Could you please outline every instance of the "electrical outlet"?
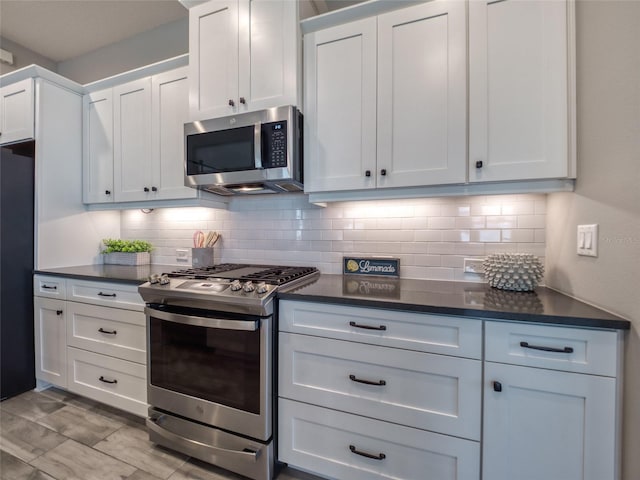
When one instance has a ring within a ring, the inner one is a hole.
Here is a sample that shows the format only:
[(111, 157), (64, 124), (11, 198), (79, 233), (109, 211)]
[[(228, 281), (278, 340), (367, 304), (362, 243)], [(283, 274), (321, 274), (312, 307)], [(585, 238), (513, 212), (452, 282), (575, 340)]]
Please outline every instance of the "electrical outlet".
[(177, 261), (182, 262), (187, 262), (188, 260), (188, 253), (189, 253), (188, 249), (176, 249), (176, 257)]
[(481, 275), (484, 273), (483, 263), (484, 259), (482, 258), (464, 258), (464, 272), (469, 273)]

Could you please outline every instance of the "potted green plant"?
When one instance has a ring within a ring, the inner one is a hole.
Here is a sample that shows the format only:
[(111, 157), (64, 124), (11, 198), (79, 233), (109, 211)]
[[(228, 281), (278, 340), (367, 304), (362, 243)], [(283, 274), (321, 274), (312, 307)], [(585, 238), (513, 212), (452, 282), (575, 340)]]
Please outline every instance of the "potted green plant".
[(149, 264), (151, 260), (150, 253), (153, 247), (150, 242), (142, 240), (103, 239), (104, 249), (100, 252), (103, 254), (104, 264), (135, 265), (142, 265)]

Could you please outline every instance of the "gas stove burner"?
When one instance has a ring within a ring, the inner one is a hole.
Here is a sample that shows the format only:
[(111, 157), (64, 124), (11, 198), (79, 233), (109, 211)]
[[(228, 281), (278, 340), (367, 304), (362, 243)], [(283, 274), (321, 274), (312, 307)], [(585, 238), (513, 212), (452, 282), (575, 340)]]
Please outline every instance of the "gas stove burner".
[(219, 274), (244, 267), (246, 265), (225, 263), (211, 266), (182, 269), (173, 271), (167, 274), (169, 277), (176, 278), (184, 278), (205, 279), (209, 277), (217, 276)]
[(269, 267), (265, 269), (251, 274), (243, 275), (239, 280), (247, 280), (264, 282), (268, 284), (277, 285), (282, 285), (297, 279), (317, 272), (316, 267)]
[(228, 263), (208, 267), (192, 268), (173, 271), (167, 274), (170, 278), (198, 279), (219, 278), (223, 279), (247, 281), (262, 282), (272, 285), (283, 285), (303, 277), (314, 274), (318, 271), (315, 267), (278, 266), (260, 265), (229, 264)]

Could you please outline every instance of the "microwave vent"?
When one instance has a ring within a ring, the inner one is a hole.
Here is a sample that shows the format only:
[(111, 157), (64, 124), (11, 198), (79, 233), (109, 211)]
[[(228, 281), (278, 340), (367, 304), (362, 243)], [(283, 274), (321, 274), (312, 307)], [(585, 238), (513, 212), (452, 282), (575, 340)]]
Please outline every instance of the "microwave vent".
[(222, 186), (211, 185), (204, 188), (203, 189), (208, 192), (219, 195), (230, 196), (234, 195), (234, 192)]
[(299, 184), (291, 183), (278, 183), (274, 185), (286, 192), (298, 192), (303, 191), (303, 189)]

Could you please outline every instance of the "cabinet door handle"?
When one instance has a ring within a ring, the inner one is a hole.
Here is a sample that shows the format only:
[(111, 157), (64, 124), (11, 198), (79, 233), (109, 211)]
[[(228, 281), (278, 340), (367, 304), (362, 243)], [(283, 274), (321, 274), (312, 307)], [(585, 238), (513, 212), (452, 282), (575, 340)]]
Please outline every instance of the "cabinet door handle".
[(99, 291), (98, 296), (107, 297), (111, 297), (115, 298), (116, 296), (116, 294), (114, 293), (109, 294), (101, 292), (100, 293)]
[(102, 382), (110, 384), (117, 384), (117, 379), (110, 380), (105, 378), (104, 376), (100, 376), (99, 379)]
[(153, 185), (151, 189), (153, 192), (157, 192), (158, 190), (158, 188), (154, 186)]
[(234, 100), (230, 99), (228, 101), (228, 105), (232, 107), (236, 106), (235, 105), (235, 104)]
[(354, 321), (350, 321), (349, 324), (350, 326), (363, 329), (384, 331), (386, 330), (386, 326), (382, 325), (378, 326), (374, 326), (368, 325), (358, 324)]
[(354, 445), (350, 445), (349, 448), (352, 453), (368, 458), (378, 460), (382, 460), (386, 458), (386, 456), (384, 453), (380, 453), (376, 455), (361, 451), (358, 450)]
[(117, 333), (117, 331), (115, 330), (106, 330), (101, 327), (97, 330), (101, 333), (107, 334), (110, 335), (116, 335)]
[(105, 195), (111, 195), (111, 191), (109, 190), (105, 190)]
[(44, 284), (42, 286), (43, 289), (57, 290), (57, 286), (53, 285), (55, 286), (51, 286)]
[(355, 382), (369, 385), (382, 386), (386, 385), (386, 381), (385, 380), (373, 381), (361, 379), (358, 379), (355, 375), (351, 374), (350, 373), (349, 378), (350, 380)]
[(366, 170), (365, 172), (365, 176), (368, 177), (372, 176), (371, 175), (371, 171), (370, 170)]
[(387, 172), (386, 169), (381, 169), (380, 173), (382, 177), (383, 176), (386, 176)]
[(495, 381), (493, 383), (493, 390), (496, 392), (502, 392), (502, 386), (501, 382)]
[(59, 316), (63, 314), (63, 310), (56, 310), (56, 315), (58, 315)]
[(240, 103), (244, 105), (245, 103), (246, 105), (246, 101), (244, 97), (240, 97), (239, 99)]
[(477, 169), (479, 169), (483, 167), (483, 161), (476, 161), (475, 165)]
[(565, 353), (569, 354), (574, 352), (574, 349), (571, 347), (565, 347), (561, 348), (549, 347), (543, 346), (531, 345), (527, 342), (520, 342), (520, 347), (526, 348), (543, 351), (549, 352), (560, 353)]
[(145, 187), (143, 188), (144, 192), (149, 192), (150, 191), (148, 187)]

